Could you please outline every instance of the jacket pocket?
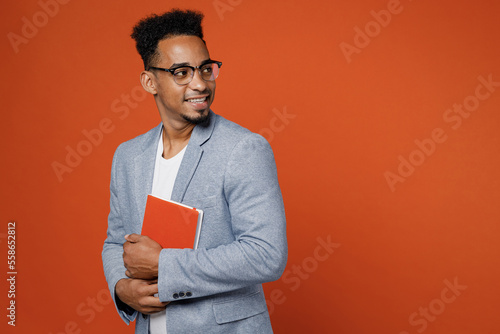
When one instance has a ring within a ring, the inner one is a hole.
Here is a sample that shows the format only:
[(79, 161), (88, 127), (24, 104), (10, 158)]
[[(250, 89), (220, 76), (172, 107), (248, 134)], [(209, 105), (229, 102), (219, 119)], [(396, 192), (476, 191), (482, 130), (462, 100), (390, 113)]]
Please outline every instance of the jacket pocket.
[(214, 315), (217, 323), (222, 324), (239, 320), (251, 317), (266, 311), (267, 307), (261, 291), (257, 291), (244, 296), (222, 302), (214, 302), (213, 307)]

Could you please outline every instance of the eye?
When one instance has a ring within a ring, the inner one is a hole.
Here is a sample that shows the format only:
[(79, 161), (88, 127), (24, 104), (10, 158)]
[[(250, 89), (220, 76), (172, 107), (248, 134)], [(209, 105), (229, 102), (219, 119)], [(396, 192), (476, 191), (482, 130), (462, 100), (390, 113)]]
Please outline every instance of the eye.
[(183, 78), (187, 76), (188, 76), (190, 69), (188, 68), (182, 67), (184, 68), (179, 68), (174, 71), (173, 75), (178, 78)]
[(205, 74), (211, 74), (213, 72), (212, 65), (212, 64), (208, 65), (207, 65), (203, 67), (202, 68), (202, 72)]

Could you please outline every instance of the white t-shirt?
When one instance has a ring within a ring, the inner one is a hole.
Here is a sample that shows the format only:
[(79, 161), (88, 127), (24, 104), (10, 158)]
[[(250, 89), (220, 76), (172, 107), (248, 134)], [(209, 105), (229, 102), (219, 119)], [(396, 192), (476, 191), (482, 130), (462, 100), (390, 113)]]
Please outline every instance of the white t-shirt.
[[(177, 174), (187, 146), (182, 149), (177, 155), (169, 159), (165, 159), (162, 157), (163, 153), (163, 130), (162, 130), (158, 145), (153, 179), (152, 194), (153, 195), (166, 199), (170, 199)], [(150, 315), (150, 334), (167, 334), (166, 325), (166, 310)]]

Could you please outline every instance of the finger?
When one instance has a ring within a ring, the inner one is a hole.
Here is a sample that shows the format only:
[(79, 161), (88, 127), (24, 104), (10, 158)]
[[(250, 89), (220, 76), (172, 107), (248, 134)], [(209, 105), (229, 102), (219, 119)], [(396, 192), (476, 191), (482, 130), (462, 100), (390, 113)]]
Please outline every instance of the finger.
[(129, 259), (129, 255), (128, 254), (125, 250), (124, 248), (124, 251), (122, 255), (123, 263), (125, 268), (128, 269), (129, 265), (128, 263)]
[(125, 239), (130, 242), (134, 243), (138, 241), (139, 241), (142, 236), (134, 233), (133, 234), (129, 234), (125, 235)]
[(149, 296), (148, 297), (144, 297), (142, 301), (145, 308), (164, 308), (170, 302), (161, 302), (159, 298), (160, 297)]
[(149, 315), (157, 313), (162, 311), (165, 310), (166, 306), (162, 306), (164, 307), (153, 308), (149, 308), (141, 309), (140, 311), (141, 313)]
[(124, 243), (122, 247), (123, 249), (123, 256), (125, 256), (125, 255), (130, 248), (134, 243), (127, 241), (125, 242)]
[(153, 301), (153, 305), (151, 305), (147, 304), (148, 301), (141, 300), (143, 301), (141, 302), (146, 302), (146, 304), (143, 304), (143, 305), (139, 311), (146, 314), (151, 314), (159, 312), (165, 310), (165, 309), (169, 302), (157, 304)]
[(127, 271), (126, 269), (125, 275), (130, 278), (133, 278), (133, 276), (128, 269)]
[(154, 283), (156, 284), (151, 284), (147, 286), (146, 290), (145, 290), (148, 295), (153, 296), (155, 294), (159, 293), (158, 288), (158, 284)]

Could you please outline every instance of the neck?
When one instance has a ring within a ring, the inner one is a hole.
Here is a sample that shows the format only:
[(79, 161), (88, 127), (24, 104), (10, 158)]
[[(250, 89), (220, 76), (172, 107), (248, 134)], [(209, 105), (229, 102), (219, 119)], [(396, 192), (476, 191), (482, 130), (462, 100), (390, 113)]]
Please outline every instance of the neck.
[(182, 150), (188, 143), (191, 136), (192, 131), (194, 127), (194, 123), (181, 129), (175, 129), (168, 125), (163, 122), (163, 157), (166, 159), (172, 158)]

